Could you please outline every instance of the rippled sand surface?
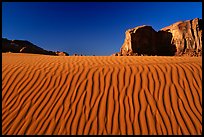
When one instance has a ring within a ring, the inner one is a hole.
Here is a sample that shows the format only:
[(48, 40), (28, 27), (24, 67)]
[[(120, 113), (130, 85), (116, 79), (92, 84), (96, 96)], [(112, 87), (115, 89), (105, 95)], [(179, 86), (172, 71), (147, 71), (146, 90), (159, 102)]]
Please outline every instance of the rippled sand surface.
[(108, 56), (52, 56), (29, 54), (2, 53), (2, 134), (78, 134), (176, 134), (202, 134), (202, 57), (170, 57), (148, 56), (138, 57), (130, 56), (126, 57)]

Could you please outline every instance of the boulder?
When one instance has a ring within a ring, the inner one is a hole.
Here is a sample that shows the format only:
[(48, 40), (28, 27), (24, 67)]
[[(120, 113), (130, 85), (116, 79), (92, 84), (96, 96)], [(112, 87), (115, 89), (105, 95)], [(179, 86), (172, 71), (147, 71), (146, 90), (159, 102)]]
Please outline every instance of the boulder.
[(112, 56), (122, 56), (121, 52), (117, 52), (117, 53), (112, 54)]

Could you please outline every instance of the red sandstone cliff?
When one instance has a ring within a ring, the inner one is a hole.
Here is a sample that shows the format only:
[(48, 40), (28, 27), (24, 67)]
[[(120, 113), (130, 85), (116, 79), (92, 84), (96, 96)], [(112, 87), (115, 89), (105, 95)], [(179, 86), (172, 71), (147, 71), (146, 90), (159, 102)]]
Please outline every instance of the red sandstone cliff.
[(181, 55), (186, 55), (195, 56), (202, 55), (202, 19), (195, 18), (194, 20), (181, 21), (164, 28), (157, 32), (150, 26), (145, 26), (145, 25), (130, 29), (125, 32), (126, 36), (124, 42), (124, 43), (121, 48), (120, 53), (115, 54), (118, 55), (123, 55), (123, 56), (139, 54), (137, 55), (160, 55), (164, 56)]

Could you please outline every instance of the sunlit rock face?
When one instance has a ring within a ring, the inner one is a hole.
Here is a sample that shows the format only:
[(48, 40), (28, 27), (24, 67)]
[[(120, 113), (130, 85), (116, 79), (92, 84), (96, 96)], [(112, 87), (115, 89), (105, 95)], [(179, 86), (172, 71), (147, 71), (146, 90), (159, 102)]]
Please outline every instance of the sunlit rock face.
[(176, 55), (189, 54), (187, 55), (196, 54), (202, 54), (202, 19), (201, 19), (196, 18), (192, 20), (182, 21), (178, 22), (171, 25), (160, 30), (171, 32), (170, 33), (172, 34), (172, 38), (171, 43), (175, 45), (176, 47)]
[(125, 39), (123, 44), (120, 50), (120, 52), (122, 56), (140, 55), (154, 55), (165, 56), (184, 55), (197, 56), (202, 55), (202, 20), (197, 18), (191, 20), (184, 21), (180, 21), (169, 26), (164, 28), (157, 32), (150, 26), (142, 25), (144, 26), (139, 26), (135, 28), (127, 30), (125, 34)]

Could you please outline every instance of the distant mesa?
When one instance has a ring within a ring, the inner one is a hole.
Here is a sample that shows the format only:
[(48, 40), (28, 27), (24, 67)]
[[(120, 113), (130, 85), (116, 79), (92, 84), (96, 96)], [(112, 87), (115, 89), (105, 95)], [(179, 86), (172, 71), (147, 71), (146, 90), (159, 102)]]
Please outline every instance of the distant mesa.
[(5, 38), (2, 38), (2, 52), (8, 52), (19, 53), (23, 53), (40, 54), (48, 55), (61, 56), (69, 56), (69, 54), (65, 52), (61, 52), (57, 51), (58, 52), (48, 51), (43, 49), (35, 45), (28, 41), (22, 40), (9, 40)]
[(192, 56), (202, 56), (202, 19), (196, 18), (192, 20), (182, 21), (180, 21), (169, 26), (164, 28), (157, 32), (150, 26), (143, 25), (132, 29), (128, 29), (125, 34), (126, 34), (126, 36), (123, 44), (119, 52), (111, 55), (116, 56), (135, 56), (148, 55), (169, 56), (179, 56), (183, 55)]

